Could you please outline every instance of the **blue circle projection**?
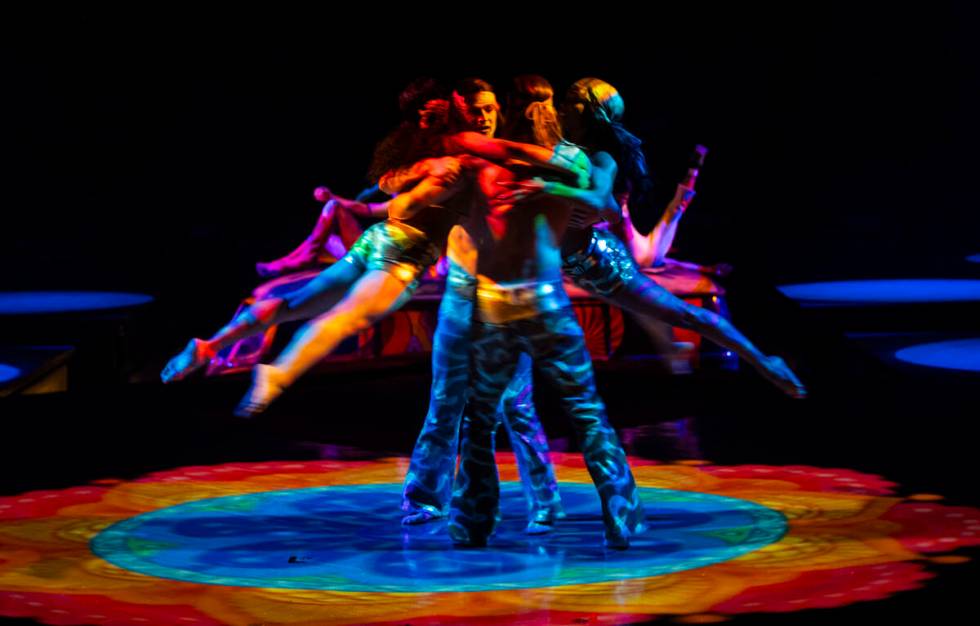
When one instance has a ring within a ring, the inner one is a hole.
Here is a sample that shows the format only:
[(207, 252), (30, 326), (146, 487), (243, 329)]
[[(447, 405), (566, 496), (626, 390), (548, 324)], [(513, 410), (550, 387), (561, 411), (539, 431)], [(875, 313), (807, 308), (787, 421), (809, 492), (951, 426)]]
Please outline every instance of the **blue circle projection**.
[(255, 493), (194, 501), (136, 516), (107, 528), (91, 541), (92, 552), (119, 567), (157, 577), (218, 585), (346, 591), (417, 592), (482, 591), (590, 583), (661, 575), (729, 560), (778, 541), (788, 529), (781, 513), (748, 501), (702, 493), (640, 487), (650, 530), (634, 538), (630, 550), (616, 553), (603, 549), (599, 499), (592, 484), (561, 483), (561, 494), (567, 515), (549, 536), (525, 536), (526, 506), (519, 483), (502, 483), (502, 523), (486, 549), (454, 549), (443, 522), (402, 528), (396, 504), (401, 500), (401, 484), (346, 485)]
[(36, 292), (0, 292), (0, 314), (47, 314), (112, 309), (141, 305), (154, 301), (151, 296), (142, 294), (107, 292), (40, 291)]
[(781, 292), (792, 299), (808, 303), (829, 305), (838, 304), (893, 304), (904, 303), (980, 301), (980, 280), (964, 279), (896, 279), (892, 280), (867, 280), (809, 283), (778, 286)]
[(894, 355), (899, 360), (919, 365), (941, 368), (980, 372), (980, 337), (971, 339), (944, 341), (917, 345), (898, 350)]
[(965, 257), (968, 262), (976, 263), (980, 263), (980, 254), (976, 254)]
[(17, 378), (21, 375), (22, 371), (16, 367), (4, 364), (0, 364), (0, 383), (8, 382)]

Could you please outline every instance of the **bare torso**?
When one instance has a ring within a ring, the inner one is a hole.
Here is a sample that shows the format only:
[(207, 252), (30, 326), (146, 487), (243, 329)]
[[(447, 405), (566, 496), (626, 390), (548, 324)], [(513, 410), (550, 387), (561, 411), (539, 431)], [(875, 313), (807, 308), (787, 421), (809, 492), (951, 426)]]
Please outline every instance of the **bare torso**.
[[(477, 195), (474, 214), (465, 224), (477, 251), (477, 274), (498, 283), (533, 282), (553, 279), (549, 274), (553, 262), (540, 259), (542, 253), (558, 253), (553, 241), (560, 241), (567, 227), (572, 208), (563, 200), (546, 196), (537, 197), (516, 205), (500, 203), (494, 199), (501, 191), (500, 182), (516, 180), (524, 174), (487, 163), (476, 174)], [(550, 231), (551, 241), (537, 242), (535, 220), (538, 215), (544, 215)]]

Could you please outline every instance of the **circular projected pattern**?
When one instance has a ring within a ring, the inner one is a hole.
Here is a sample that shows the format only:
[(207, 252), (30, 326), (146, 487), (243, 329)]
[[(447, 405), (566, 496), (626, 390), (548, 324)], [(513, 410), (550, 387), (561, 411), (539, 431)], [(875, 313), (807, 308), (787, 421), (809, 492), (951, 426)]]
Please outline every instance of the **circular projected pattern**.
[(907, 303), (980, 301), (980, 280), (956, 279), (905, 279), (901, 280), (861, 280), (784, 285), (777, 288), (785, 295), (795, 300), (806, 303), (831, 305), (838, 304), (898, 304)]
[(17, 378), (21, 375), (22, 371), (18, 368), (10, 365), (0, 363), (0, 383), (8, 382)]
[(971, 339), (954, 340), (915, 345), (897, 351), (894, 356), (901, 361), (930, 367), (980, 372), (980, 337)]
[(108, 292), (40, 291), (38, 292), (0, 292), (0, 314), (21, 315), (63, 313), (112, 309), (142, 305), (154, 301), (150, 295)]
[(957, 549), (980, 545), (980, 509), (942, 504), (939, 494), (896, 495), (896, 485), (878, 476), (845, 469), (762, 465), (716, 466), (697, 461), (665, 464), (632, 457), (630, 464), (645, 503), (649, 528), (624, 553), (602, 549), (599, 505), (580, 455), (558, 453), (552, 456), (567, 515), (549, 536), (524, 535), (525, 508), (512, 455), (499, 454), (503, 521), (487, 549), (455, 550), (446, 536), (445, 521), (406, 529), (399, 525), (400, 486), (409, 463), (405, 458), (238, 463), (177, 468), (126, 481), (108, 478), (86, 485), (0, 497), (0, 615), (52, 624), (188, 624), (196, 626), (274, 623), (284, 626), (329, 623), (335, 626), (451, 623), (457, 625), (580, 623), (629, 624), (665, 616), (687, 623), (714, 623), (738, 615), (842, 607), (913, 592), (934, 576), (933, 564), (952, 565), (968, 561)]
[(613, 553), (603, 549), (599, 499), (592, 484), (568, 483), (561, 485), (562, 501), (569, 518), (560, 521), (552, 534), (532, 541), (523, 531), (525, 505), (519, 482), (502, 484), (503, 523), (486, 550), (454, 550), (442, 523), (426, 527), (403, 528), (391, 503), (400, 501), (401, 484), (338, 486), (229, 496), (191, 502), (140, 515), (112, 526), (92, 540), (93, 552), (119, 567), (154, 576), (194, 582), (255, 587), (349, 591), (417, 592), (478, 591), (584, 584), (661, 575), (727, 561), (775, 542), (786, 532), (786, 520), (781, 514), (749, 501), (702, 493), (640, 488), (651, 530), (634, 538), (631, 550)]

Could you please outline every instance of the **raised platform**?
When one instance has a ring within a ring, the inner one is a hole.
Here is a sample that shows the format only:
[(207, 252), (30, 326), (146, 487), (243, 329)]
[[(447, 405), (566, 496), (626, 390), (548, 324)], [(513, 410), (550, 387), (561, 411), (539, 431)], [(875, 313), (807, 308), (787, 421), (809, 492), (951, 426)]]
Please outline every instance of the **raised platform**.
[[(128, 374), (134, 369), (140, 338), (147, 335), (137, 328), (139, 321), (154, 301), (154, 297), (144, 294), (95, 291), (21, 291), (17, 292), (0, 292), (0, 346), (23, 347), (30, 351), (35, 346), (64, 346), (73, 351), (71, 362), (71, 386), (97, 386), (126, 382)], [(54, 387), (68, 385), (67, 373)], [(33, 364), (27, 370), (34, 371)]]
[(73, 352), (70, 346), (15, 346), (13, 347), (0, 347), (0, 397), (16, 394), (30, 394), (60, 392), (66, 391), (68, 387), (68, 364)]

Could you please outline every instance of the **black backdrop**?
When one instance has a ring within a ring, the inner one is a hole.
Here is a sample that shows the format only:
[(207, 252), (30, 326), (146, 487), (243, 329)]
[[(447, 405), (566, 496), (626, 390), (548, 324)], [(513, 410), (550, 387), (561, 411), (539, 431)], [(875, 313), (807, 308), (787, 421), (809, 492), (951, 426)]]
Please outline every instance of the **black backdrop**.
[(486, 20), (464, 20), (436, 31), (391, 19), (391, 27), (380, 31), (363, 21), (300, 19), (268, 25), (253, 14), (244, 28), (222, 20), (192, 26), (182, 18), (157, 31), (140, 22), (96, 32), (63, 19), (57, 29), (37, 28), (3, 44), (3, 124), (3, 289), (72, 288), (124, 289), (225, 304), (219, 317), (256, 282), (251, 264), (286, 253), (310, 231), (318, 210), (309, 192), (320, 183), (350, 195), (361, 189), (373, 144), (397, 121), (396, 94), (412, 77), (480, 75), (504, 90), (510, 75), (531, 71), (547, 75), (560, 91), (580, 76), (596, 75), (618, 86), (627, 104), (626, 125), (643, 138), (664, 203), (697, 141), (711, 147), (697, 199), (680, 227), (679, 256), (704, 262), (730, 261), (739, 273), (770, 281), (857, 277), (955, 275), (977, 270), (961, 259), (979, 251), (977, 195), (974, 179), (979, 48), (968, 12), (954, 7), (923, 12), (867, 9), (859, 16), (836, 8), (777, 14), (731, 8), (723, 15), (700, 15), (697, 8), (600, 20), (582, 11), (574, 20), (523, 27), (499, 7), (497, 22), (512, 25), (486, 33)]

